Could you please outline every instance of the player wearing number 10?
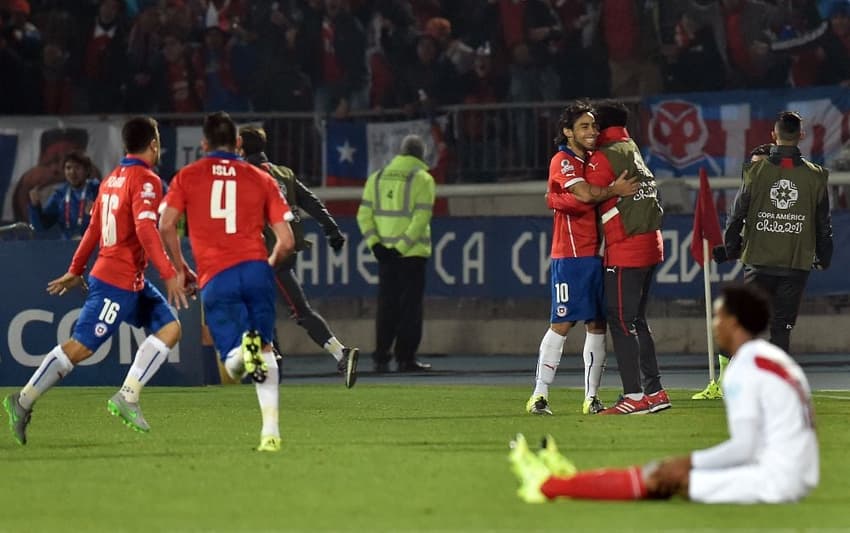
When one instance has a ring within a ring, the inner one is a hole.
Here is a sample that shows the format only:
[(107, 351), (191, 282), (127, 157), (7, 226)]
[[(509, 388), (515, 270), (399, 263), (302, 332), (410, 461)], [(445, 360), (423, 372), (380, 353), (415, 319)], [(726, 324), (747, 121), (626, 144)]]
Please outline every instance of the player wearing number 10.
[(549, 404), (548, 393), (560, 362), (567, 334), (578, 321), (585, 321), (586, 333), (583, 354), (585, 366), (585, 400), (582, 407), (583, 414), (594, 414), (604, 409), (597, 396), (605, 361), (605, 321), (604, 317), (602, 267), (594, 204), (620, 194), (632, 194), (636, 188), (624, 175), (611, 186), (602, 188), (589, 185), (584, 178), (586, 157), (595, 146), (598, 135), (592, 108), (587, 103), (577, 102), (566, 107), (559, 120), (559, 133), (555, 141), (558, 151), (551, 159), (548, 178), (547, 205), (554, 211), (551, 271), (552, 300), (550, 325), (541, 341), (534, 390), (526, 405), (527, 412), (538, 415), (552, 414)]
[(156, 121), (147, 117), (136, 117), (125, 123), (121, 134), (127, 154), (118, 166), (102, 181), (92, 210), (91, 221), (78, 247), (67, 274), (48, 283), (48, 293), (62, 295), (72, 288), (85, 284), (82, 276), (91, 254), (99, 242), (100, 249), (88, 280), (89, 292), (70, 340), (50, 351), (23, 390), (5, 398), (4, 405), (14, 437), (21, 444), (27, 444), (26, 431), (35, 401), (50, 388), (74, 369), (77, 364), (91, 356), (117, 329), (122, 322), (153, 331), (140, 345), (122, 388), (108, 402), (108, 410), (137, 431), (146, 432), (150, 429), (139, 408), (139, 392), (164, 362), (170, 349), (178, 342), (181, 334), (180, 324), (163, 296), (143, 275), (149, 257), (165, 283), (170, 301), (187, 305), (182, 289), (186, 270), (176, 271), (166, 255), (156, 227), (157, 209), (161, 198), (162, 182), (150, 169), (160, 161), (160, 139)]
[[(272, 267), (294, 250), (294, 237), (288, 222), (293, 216), (274, 179), (266, 172), (241, 159), (236, 153), (239, 143), (236, 126), (227, 113), (218, 112), (209, 115), (204, 119), (202, 147), (206, 156), (180, 170), (171, 182), (160, 224), (160, 228), (166, 247), (176, 262), (183, 261), (176, 226), (182, 213), (186, 213), (190, 241), (197, 266), (203, 306), (214, 343), (230, 376), (240, 380), (246, 372), (253, 374), (263, 419), (259, 451), (277, 451), (281, 448), (278, 421), (278, 368), (271, 346), (275, 320), (275, 285)], [(269, 257), (262, 232), (267, 223), (277, 240)]]

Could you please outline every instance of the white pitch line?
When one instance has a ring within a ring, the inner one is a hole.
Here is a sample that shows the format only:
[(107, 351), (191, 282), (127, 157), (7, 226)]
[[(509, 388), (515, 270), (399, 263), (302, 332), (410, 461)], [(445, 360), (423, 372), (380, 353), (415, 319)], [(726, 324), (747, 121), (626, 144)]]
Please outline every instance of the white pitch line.
[(850, 396), (841, 396), (831, 395), (817, 394), (813, 394), (814, 398), (839, 400), (850, 401)]

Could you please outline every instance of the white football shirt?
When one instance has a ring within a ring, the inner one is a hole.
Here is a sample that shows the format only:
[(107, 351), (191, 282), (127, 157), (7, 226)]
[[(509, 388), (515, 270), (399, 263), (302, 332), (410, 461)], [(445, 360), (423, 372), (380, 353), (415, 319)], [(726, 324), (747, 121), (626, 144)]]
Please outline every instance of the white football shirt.
[(757, 464), (771, 472), (776, 480), (795, 480), (810, 488), (816, 487), (819, 479), (819, 456), (810, 388), (805, 374), (796, 362), (784, 351), (764, 340), (758, 339), (744, 343), (732, 359), (723, 378), (723, 391), (729, 429), (731, 436), (744, 425), (755, 430), (755, 452), (753, 456)]

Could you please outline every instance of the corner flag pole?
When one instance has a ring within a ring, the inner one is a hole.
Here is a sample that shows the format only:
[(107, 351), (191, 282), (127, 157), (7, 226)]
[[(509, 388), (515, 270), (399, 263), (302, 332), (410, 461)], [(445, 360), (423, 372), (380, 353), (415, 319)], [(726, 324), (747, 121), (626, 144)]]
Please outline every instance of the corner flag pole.
[(702, 238), (703, 256), (704, 289), (705, 299), (705, 309), (707, 340), (707, 347), (709, 367), (709, 377), (711, 382), (715, 382), (714, 349), (712, 326), (712, 305), (710, 281), (710, 264), (709, 243), (706, 238)]

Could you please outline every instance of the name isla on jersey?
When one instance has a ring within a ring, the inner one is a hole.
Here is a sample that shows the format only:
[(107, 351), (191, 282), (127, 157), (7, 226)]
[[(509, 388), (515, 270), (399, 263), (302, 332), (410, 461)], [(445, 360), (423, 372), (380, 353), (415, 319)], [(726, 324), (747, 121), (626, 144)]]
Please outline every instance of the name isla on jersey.
[(225, 176), (229, 177), (231, 176), (236, 177), (236, 170), (234, 166), (224, 165), (215, 164), (211, 166), (213, 176)]

